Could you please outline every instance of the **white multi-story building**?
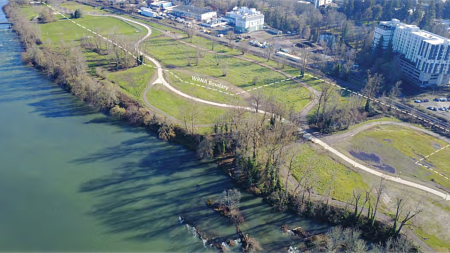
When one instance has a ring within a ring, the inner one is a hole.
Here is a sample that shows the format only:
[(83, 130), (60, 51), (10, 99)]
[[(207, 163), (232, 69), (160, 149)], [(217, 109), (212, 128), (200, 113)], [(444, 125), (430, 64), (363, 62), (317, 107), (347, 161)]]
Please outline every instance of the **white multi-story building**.
[(393, 51), (400, 54), (400, 61), (402, 69), (402, 73), (404, 77), (417, 84), (422, 86), (439, 85), (445, 85), (449, 84), (450, 74), (450, 42), (448, 39), (429, 32), (425, 31), (414, 25), (409, 25), (402, 23), (395, 18), (390, 21), (386, 21), (380, 22), (375, 29), (372, 47), (375, 48), (379, 45), (381, 37), (383, 40), (382, 45), (385, 50), (392, 42)]
[(332, 3), (334, 1), (332, 0), (314, 0), (314, 4), (316, 8), (320, 7), (321, 6), (326, 6)]
[(252, 31), (262, 30), (264, 25), (264, 15), (259, 11), (254, 8), (240, 7), (240, 8), (236, 7), (231, 11), (226, 13), (226, 17), (235, 25), (235, 32), (241, 33), (254, 32)]

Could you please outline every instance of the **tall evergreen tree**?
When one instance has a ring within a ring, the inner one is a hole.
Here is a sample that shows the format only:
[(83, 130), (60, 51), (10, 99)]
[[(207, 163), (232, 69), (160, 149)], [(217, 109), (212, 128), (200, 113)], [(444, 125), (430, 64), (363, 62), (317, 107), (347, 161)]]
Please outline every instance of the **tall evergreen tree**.
[(422, 3), (420, 0), (416, 7), (413, 13), (413, 22), (416, 22), (417, 23), (421, 21), (423, 16), (423, 12)]

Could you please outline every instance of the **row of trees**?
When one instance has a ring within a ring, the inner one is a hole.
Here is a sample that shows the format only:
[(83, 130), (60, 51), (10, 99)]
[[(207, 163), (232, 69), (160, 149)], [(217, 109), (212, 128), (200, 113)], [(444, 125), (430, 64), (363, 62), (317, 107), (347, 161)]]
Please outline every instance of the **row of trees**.
[[(104, 111), (111, 114), (115, 118), (127, 120), (132, 124), (145, 126), (157, 131), (160, 138), (164, 140), (178, 140), (185, 143), (187, 147), (195, 148), (198, 143), (198, 136), (188, 134), (185, 129), (181, 128), (168, 120), (141, 106), (140, 103), (119, 91), (116, 86), (107, 81), (103, 72), (99, 67), (94, 72), (88, 71), (87, 63), (82, 48), (78, 46), (69, 45), (62, 42), (55, 44), (50, 41), (42, 43), (40, 34), (40, 30), (38, 25), (25, 19), (21, 12), (17, 0), (11, 0), (5, 8), (5, 12), (13, 25), (13, 29), (19, 34), (26, 50), (22, 55), (22, 59), (26, 62), (42, 70), (64, 88), (71, 92), (75, 96)], [(95, 44), (99, 51), (111, 54), (119, 54), (119, 52), (109, 51), (117, 48), (111, 48), (107, 49), (106, 43), (99, 40), (96, 43), (94, 38), (88, 38), (84, 42)], [(125, 60), (129, 65), (136, 64), (137, 61)], [(126, 63), (119, 63), (118, 66), (126, 66)], [(92, 74), (96, 75), (100, 78), (92, 78)]]
[[(385, 194), (385, 183), (383, 179), (378, 186), (364, 191), (355, 191), (353, 201), (345, 208), (337, 208), (330, 203), (333, 191), (331, 183), (322, 196), (316, 196), (316, 189), (317, 181), (314, 177), (310, 166), (301, 169), (295, 161), (297, 155), (302, 152), (301, 149), (291, 147), (297, 138), (297, 129), (295, 125), (281, 119), (286, 116), (291, 122), (295, 121), (295, 117), (291, 117), (285, 108), (278, 106), (272, 102), (271, 97), (255, 96), (251, 103), (255, 112), (268, 111), (277, 113), (252, 113), (243, 108), (230, 109), (228, 113), (216, 122), (213, 136), (204, 139), (199, 146), (198, 151), (199, 157), (210, 157), (220, 155), (235, 155), (234, 167), (230, 172), (233, 177), (252, 192), (265, 196), (277, 209), (282, 210), (290, 209), (301, 215), (313, 218), (318, 220), (357, 228), (363, 231), (364, 238), (370, 238), (375, 241), (385, 242), (392, 239), (406, 241), (400, 234), (401, 229), (413, 218), (420, 213), (420, 209), (408, 209), (407, 198), (400, 196), (396, 202), (396, 213), (393, 227), (377, 221), (382, 193)], [(358, 239), (345, 248), (345, 244), (340, 244), (335, 241), (336, 237), (330, 236), (330, 238), (313, 242), (310, 246), (338, 252), (350, 248), (367, 249), (367, 245), (359, 240), (362, 234), (356, 230), (354, 238)], [(302, 171), (296, 178), (297, 185), (291, 190), (288, 186), (294, 171)], [(398, 249), (387, 243), (378, 245), (379, 249), (388, 249), (393, 250)], [(342, 240), (346, 241), (346, 232), (340, 230)], [(288, 171), (283, 182), (281, 179), (282, 171)], [(359, 101), (360, 106), (365, 101)]]

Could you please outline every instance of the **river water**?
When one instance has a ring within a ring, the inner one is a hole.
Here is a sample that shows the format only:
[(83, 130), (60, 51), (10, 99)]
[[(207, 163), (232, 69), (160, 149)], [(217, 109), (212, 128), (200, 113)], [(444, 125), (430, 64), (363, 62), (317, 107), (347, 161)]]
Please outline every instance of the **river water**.
[[(23, 65), (20, 60), (21, 47), (15, 34), (8, 30), (8, 25), (0, 25), (0, 251), (148, 251), (157, 252), (166, 251), (189, 252), (212, 251), (190, 233), (188, 228), (179, 222), (178, 217), (182, 215), (194, 221), (198, 228), (220, 237), (235, 234), (235, 229), (227, 220), (206, 207), (205, 201), (216, 196), (225, 189), (236, 187), (214, 163), (200, 161), (195, 158), (195, 154), (181, 146), (161, 141), (152, 133), (114, 121), (95, 111), (53, 84), (46, 76), (33, 68)], [(284, 213), (276, 213), (259, 199), (243, 193), (242, 208), (246, 221), (242, 229), (259, 240), (265, 250), (280, 250), (295, 243), (291, 238), (282, 234), (279, 228), (283, 223), (292, 227), (300, 226), (309, 231), (325, 230), (325, 226)], [(6, 21), (4, 13), (0, 13), (0, 22)], [(6, 5), (6, 0), (0, 0), (0, 6)]]

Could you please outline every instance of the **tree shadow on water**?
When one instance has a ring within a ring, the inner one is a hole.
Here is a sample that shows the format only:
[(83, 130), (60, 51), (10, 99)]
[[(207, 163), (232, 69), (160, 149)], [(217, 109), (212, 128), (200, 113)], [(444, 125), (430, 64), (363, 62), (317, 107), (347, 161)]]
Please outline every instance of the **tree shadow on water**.
[(69, 99), (65, 96), (57, 96), (59, 97), (44, 98), (37, 102), (30, 103), (29, 105), (35, 107), (33, 113), (37, 113), (45, 117), (54, 118), (64, 117), (83, 116), (98, 113), (98, 110), (95, 109), (84, 104), (80, 101), (74, 101), (73, 99)]
[[(103, 149), (88, 156), (72, 160), (71, 163), (88, 164), (100, 162), (118, 162), (117, 166), (113, 167), (108, 174), (89, 180), (81, 185), (79, 191), (85, 194), (92, 194), (97, 201), (89, 214), (95, 217), (108, 228), (110, 233), (123, 233), (126, 240), (146, 242), (180, 227), (178, 215), (188, 216), (200, 220), (218, 218), (217, 214), (207, 207), (205, 203), (206, 199), (213, 195), (217, 195), (225, 188), (230, 187), (230, 182), (224, 175), (216, 177), (220, 172), (214, 163), (200, 162), (195, 158), (195, 153), (178, 146), (169, 145), (160, 141), (156, 141), (149, 136), (141, 136), (123, 142), (117, 145)], [(123, 157), (131, 157), (131, 160), (123, 161)]]

